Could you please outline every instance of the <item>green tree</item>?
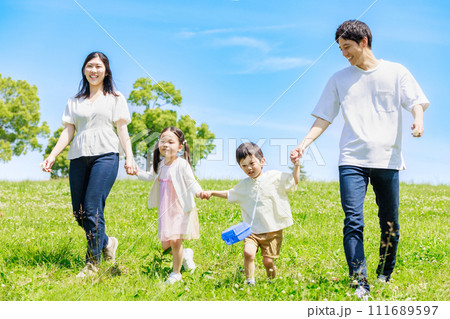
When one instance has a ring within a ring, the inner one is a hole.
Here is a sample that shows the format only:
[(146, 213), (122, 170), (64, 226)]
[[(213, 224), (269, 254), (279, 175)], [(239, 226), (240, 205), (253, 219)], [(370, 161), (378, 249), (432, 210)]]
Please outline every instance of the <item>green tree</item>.
[(0, 161), (7, 162), (11, 160), (12, 156), (18, 156), (26, 154), (30, 150), (42, 150), (42, 146), (38, 141), (38, 137), (47, 137), (50, 131), (46, 122), (39, 125), (40, 119), (40, 111), (39, 98), (37, 94), (37, 86), (32, 86), (24, 80), (14, 80), (9, 77), (5, 78), (0, 75)]
[[(67, 159), (67, 155), (69, 150), (70, 143), (68, 147), (67, 147), (56, 157), (55, 162), (52, 167), (52, 171), (51, 178), (53, 179), (63, 177), (67, 177), (69, 173), (70, 160)], [(48, 157), (55, 146), (65, 126), (61, 126), (54, 132), (53, 136), (49, 138), (48, 144), (44, 155), (44, 159)]]
[(149, 78), (138, 78), (133, 85), (133, 90), (129, 96), (128, 101), (136, 105), (145, 106), (145, 109), (149, 109), (159, 108), (168, 104), (174, 106), (180, 106), (182, 101), (180, 90), (175, 89), (175, 86), (170, 82), (162, 81), (152, 84), (152, 80)]
[(161, 107), (166, 106), (179, 107), (182, 101), (182, 97), (180, 93), (171, 82), (161, 81), (152, 85), (152, 80), (148, 78), (139, 78), (133, 85), (134, 90), (129, 95), (128, 102), (136, 106), (145, 106), (145, 110), (141, 113), (134, 112), (132, 116), (132, 123), (128, 126), (129, 132), (132, 137), (133, 152), (138, 157), (144, 157), (146, 160), (146, 167), (149, 171), (151, 167), (153, 149), (161, 131), (168, 126), (173, 126), (177, 127), (183, 131), (186, 139), (191, 151), (191, 161), (194, 168), (199, 160), (207, 157), (215, 147), (213, 143), (214, 135), (209, 129), (207, 124), (201, 122), (200, 126), (196, 126), (196, 121), (187, 114), (178, 118), (176, 110), (168, 109), (162, 110)]

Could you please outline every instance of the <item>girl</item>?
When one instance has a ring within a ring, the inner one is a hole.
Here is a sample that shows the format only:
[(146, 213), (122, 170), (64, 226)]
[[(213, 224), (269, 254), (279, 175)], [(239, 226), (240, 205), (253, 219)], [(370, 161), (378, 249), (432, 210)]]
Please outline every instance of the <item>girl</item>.
[[(193, 195), (199, 198), (203, 190), (195, 179), (190, 162), (189, 147), (181, 130), (175, 127), (168, 127), (163, 130), (155, 147), (153, 161), (153, 170), (149, 172), (139, 170), (137, 175), (140, 180), (149, 181), (155, 181), (149, 195), (148, 208), (158, 207), (158, 234), (164, 251), (170, 251), (173, 256), (173, 270), (165, 284), (172, 284), (178, 281), (182, 281), (181, 272), (181, 266), (192, 271), (195, 269), (192, 249), (183, 249), (182, 240), (199, 239), (199, 225), (198, 216)], [(184, 148), (184, 159), (178, 157), (177, 153)], [(163, 156), (164, 160), (159, 159)]]
[[(102, 52), (92, 52), (86, 58), (82, 67), (82, 79), (80, 83), (80, 90), (74, 98), (69, 99), (62, 119), (65, 127), (52, 151), (42, 164), (43, 171), (50, 172), (56, 158), (66, 147), (71, 141), (76, 131), (77, 133), (70, 147), (67, 157), (70, 161), (69, 176), (73, 213), (78, 223), (85, 230), (87, 242), (86, 265), (77, 276), (82, 278), (97, 272), (102, 253), (105, 260), (114, 262), (118, 242), (117, 238), (106, 236), (104, 213), (105, 202), (117, 176), (120, 145), (125, 150), (126, 158), (125, 168), (128, 174), (132, 175), (137, 173), (137, 167), (133, 155), (127, 127), (131, 120), (125, 97), (119, 92), (114, 90), (113, 81), (108, 59)], [(118, 131), (116, 136), (114, 125)]]

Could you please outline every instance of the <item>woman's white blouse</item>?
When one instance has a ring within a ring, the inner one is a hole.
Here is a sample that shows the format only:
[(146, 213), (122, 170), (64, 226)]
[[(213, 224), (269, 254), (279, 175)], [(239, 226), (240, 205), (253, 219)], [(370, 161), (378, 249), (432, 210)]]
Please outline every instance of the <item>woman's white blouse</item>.
[(112, 152), (117, 153), (122, 153), (122, 150), (119, 139), (115, 131), (114, 125), (118, 120), (122, 119), (126, 120), (127, 124), (131, 123), (131, 118), (125, 97), (120, 92), (116, 92), (118, 96), (110, 94), (104, 95), (102, 94), (93, 102), (83, 98), (73, 98), (69, 99), (64, 113), (62, 119), (63, 124), (67, 123), (75, 125), (76, 134), (71, 144), (68, 154), (67, 159), (74, 159), (85, 156), (94, 156)]

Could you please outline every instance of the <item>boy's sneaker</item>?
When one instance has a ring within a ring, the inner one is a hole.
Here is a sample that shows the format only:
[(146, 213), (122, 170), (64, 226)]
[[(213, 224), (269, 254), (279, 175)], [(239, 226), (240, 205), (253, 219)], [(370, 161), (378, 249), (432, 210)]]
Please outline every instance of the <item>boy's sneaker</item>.
[(183, 282), (182, 278), (180, 273), (177, 274), (173, 272), (171, 272), (168, 279), (165, 282), (165, 284), (173, 284), (180, 281), (181, 282)]
[(362, 286), (359, 286), (355, 291), (355, 293), (354, 293), (360, 300), (364, 301), (368, 301), (369, 293), (369, 291)]
[(93, 265), (93, 264), (88, 262), (82, 270), (77, 274), (76, 278), (85, 278), (89, 276), (95, 275), (98, 272), (98, 268)]
[(383, 275), (379, 275), (377, 278), (377, 282), (380, 283), (387, 283), (389, 282), (389, 278), (387, 276)]
[(182, 264), (185, 270), (190, 270), (192, 273), (196, 268), (196, 266), (193, 260), (193, 257), (194, 253), (192, 249), (188, 248), (184, 249), (183, 250), (183, 259)]
[(255, 279), (253, 278), (249, 278), (246, 280), (246, 284), (250, 286), (255, 286)]
[(118, 245), (118, 240), (114, 237), (109, 237), (108, 244), (102, 251), (104, 260), (110, 262), (114, 263), (115, 261), (115, 255)]

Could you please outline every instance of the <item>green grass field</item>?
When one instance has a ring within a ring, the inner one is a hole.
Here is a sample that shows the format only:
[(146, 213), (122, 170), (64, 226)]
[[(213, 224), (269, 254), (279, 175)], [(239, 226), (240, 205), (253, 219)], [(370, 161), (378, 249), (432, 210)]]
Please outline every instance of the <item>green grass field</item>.
[[(241, 221), (240, 208), (216, 197), (207, 202), (198, 200), (201, 239), (185, 242), (185, 246), (194, 249), (197, 268), (193, 274), (183, 273), (183, 282), (168, 287), (163, 283), (171, 269), (171, 258), (162, 255), (157, 235), (157, 222), (156, 211), (147, 209), (147, 197), (151, 184), (133, 180), (121, 180), (116, 182), (108, 199), (105, 211), (108, 234), (117, 237), (120, 243), (115, 266), (102, 264), (100, 273), (91, 279), (81, 280), (74, 277), (84, 265), (85, 245), (85, 234), (72, 217), (68, 179), (43, 182), (0, 182), (0, 300), (262, 300), (308, 300), (312, 301), (335, 300), (357, 300), (350, 288), (342, 242), (343, 213), (340, 204), (338, 183), (302, 182), (297, 191), (290, 196), (295, 225), (286, 229), (280, 257), (277, 261), (278, 278), (270, 283), (266, 282), (261, 256), (257, 256), (255, 287), (244, 286), (242, 242), (231, 246), (224, 245), (220, 233), (228, 227)], [(450, 186), (438, 186), (401, 184), (400, 214), (401, 234), (397, 265), (391, 284), (375, 283), (379, 240), (377, 208), (372, 190), (368, 191), (365, 206), (365, 246), (370, 284), (372, 288), (370, 300), (428, 300), (450, 300), (449, 277), (449, 228)], [(204, 189), (229, 189), (238, 182), (225, 180), (204, 180), (200, 182)]]

